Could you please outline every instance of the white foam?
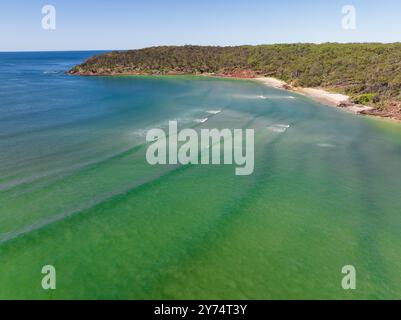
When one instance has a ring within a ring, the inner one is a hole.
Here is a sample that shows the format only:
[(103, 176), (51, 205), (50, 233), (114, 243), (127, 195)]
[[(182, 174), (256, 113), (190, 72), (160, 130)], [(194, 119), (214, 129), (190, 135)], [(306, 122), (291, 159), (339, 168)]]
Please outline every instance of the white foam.
[(289, 127), (290, 129), (290, 125), (278, 124), (277, 124), (267, 127), (270, 131), (278, 133), (282, 133), (286, 132)]
[(249, 95), (239, 94), (235, 94), (231, 96), (231, 97), (239, 99), (250, 99), (252, 100), (257, 99), (261, 99), (265, 100), (271, 97), (269, 96), (270, 97), (263, 95)]
[(206, 111), (207, 113), (215, 115), (221, 113), (221, 110), (210, 110)]
[(131, 135), (142, 137), (146, 136), (147, 131), (143, 129), (139, 129), (134, 131), (133, 131), (128, 134)]
[(318, 147), (325, 148), (335, 148), (336, 146), (336, 145), (325, 143), (321, 143), (317, 144)]
[(202, 119), (195, 119), (194, 122), (199, 123), (205, 123), (208, 119), (209, 118), (204, 118)]
[(268, 127), (269, 130), (273, 132), (279, 133), (283, 133), (288, 129), (282, 128), (280, 128), (272, 126), (273, 127)]
[(188, 123), (193, 121), (193, 118), (180, 117), (172, 120), (171, 119), (164, 125), (168, 126), (169, 125), (169, 121), (176, 121), (178, 123), (183, 124)]

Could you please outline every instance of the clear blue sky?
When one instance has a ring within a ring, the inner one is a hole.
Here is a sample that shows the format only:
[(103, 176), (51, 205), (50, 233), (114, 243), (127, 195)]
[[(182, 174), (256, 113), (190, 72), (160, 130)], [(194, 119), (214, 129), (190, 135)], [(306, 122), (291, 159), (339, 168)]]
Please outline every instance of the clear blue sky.
[[(0, 51), (41, 50), (55, 50), (126, 49), (168, 44), (180, 45), (185, 44), (224, 45), (307, 42), (392, 42), (401, 41), (401, 0), (302, 0), (130, 0), (0, 0)], [(41, 24), (42, 17), (41, 8), (47, 4), (54, 5), (57, 11), (57, 20), (56, 31), (43, 31)], [(343, 30), (341, 26), (342, 7), (348, 4), (355, 6), (357, 13), (357, 30)]]

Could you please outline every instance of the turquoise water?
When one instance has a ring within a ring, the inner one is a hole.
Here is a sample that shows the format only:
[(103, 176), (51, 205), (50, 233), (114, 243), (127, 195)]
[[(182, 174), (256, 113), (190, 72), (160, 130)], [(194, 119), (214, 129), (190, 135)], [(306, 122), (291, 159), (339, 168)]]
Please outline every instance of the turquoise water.
[[(398, 123), (352, 115), (289, 92), (272, 89), (253, 81), (229, 80), (195, 77), (82, 77), (65, 75), (64, 71), (95, 53), (91, 52), (58, 53), (0, 53), (0, 298), (33, 298), (112, 299), (205, 298), (210, 299), (399, 298), (401, 294), (401, 196), (401, 127)], [(252, 176), (235, 176), (234, 166), (149, 166), (145, 158), (145, 133), (151, 128), (167, 128), (168, 120), (177, 120), (180, 128), (255, 128), (255, 170)], [(57, 291), (44, 291), (41, 287), (41, 267), (48, 264), (55, 265), (57, 272)], [(341, 268), (349, 263), (357, 269), (357, 291), (346, 291), (341, 288)], [(196, 121), (205, 117), (209, 120), (201, 125)], [(209, 110), (221, 110), (220, 114), (210, 115)]]

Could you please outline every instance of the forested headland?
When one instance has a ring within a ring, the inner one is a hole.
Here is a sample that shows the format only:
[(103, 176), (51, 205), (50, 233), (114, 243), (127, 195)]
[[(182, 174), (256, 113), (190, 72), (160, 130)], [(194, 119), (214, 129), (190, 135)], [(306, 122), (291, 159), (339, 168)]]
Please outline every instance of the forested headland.
[(327, 43), (323, 44), (289, 44), (225, 47), (209, 46), (166, 46), (154, 47), (136, 50), (116, 51), (95, 56), (70, 70), (70, 74), (93, 75), (147, 74), (151, 75), (200, 74), (249, 78), (263, 76), (274, 77), (285, 81), (295, 87), (320, 87), (349, 95), (354, 103), (374, 106), (383, 115), (401, 114), (401, 43), (386, 44), (374, 43), (350, 44)]

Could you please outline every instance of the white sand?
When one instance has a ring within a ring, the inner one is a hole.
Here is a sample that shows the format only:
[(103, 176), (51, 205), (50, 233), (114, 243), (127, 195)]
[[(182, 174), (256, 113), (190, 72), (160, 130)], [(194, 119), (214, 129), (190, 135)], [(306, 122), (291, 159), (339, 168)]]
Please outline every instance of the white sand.
[(334, 104), (336, 106), (340, 105), (342, 103), (348, 103), (349, 101), (349, 96), (341, 94), (333, 93), (331, 93), (327, 91), (322, 89), (312, 88), (300, 88), (295, 90), (298, 92), (314, 98), (319, 101), (330, 104)]
[(267, 77), (265, 78), (255, 78), (255, 80), (261, 81), (266, 85), (274, 88), (290, 90), (310, 97), (322, 103), (329, 105), (338, 107), (342, 104), (346, 104), (345, 105), (344, 109), (353, 113), (360, 113), (364, 111), (372, 110), (372, 107), (350, 103), (350, 98), (346, 95), (335, 93), (331, 93), (323, 89), (319, 88), (307, 88), (297, 87), (295, 88), (289, 85), (284, 81), (275, 78)]
[(284, 88), (288, 85), (287, 84), (286, 82), (275, 78), (267, 77), (259, 77), (261, 78), (256, 78), (254, 79), (262, 82), (268, 86), (281, 89), (286, 89)]

